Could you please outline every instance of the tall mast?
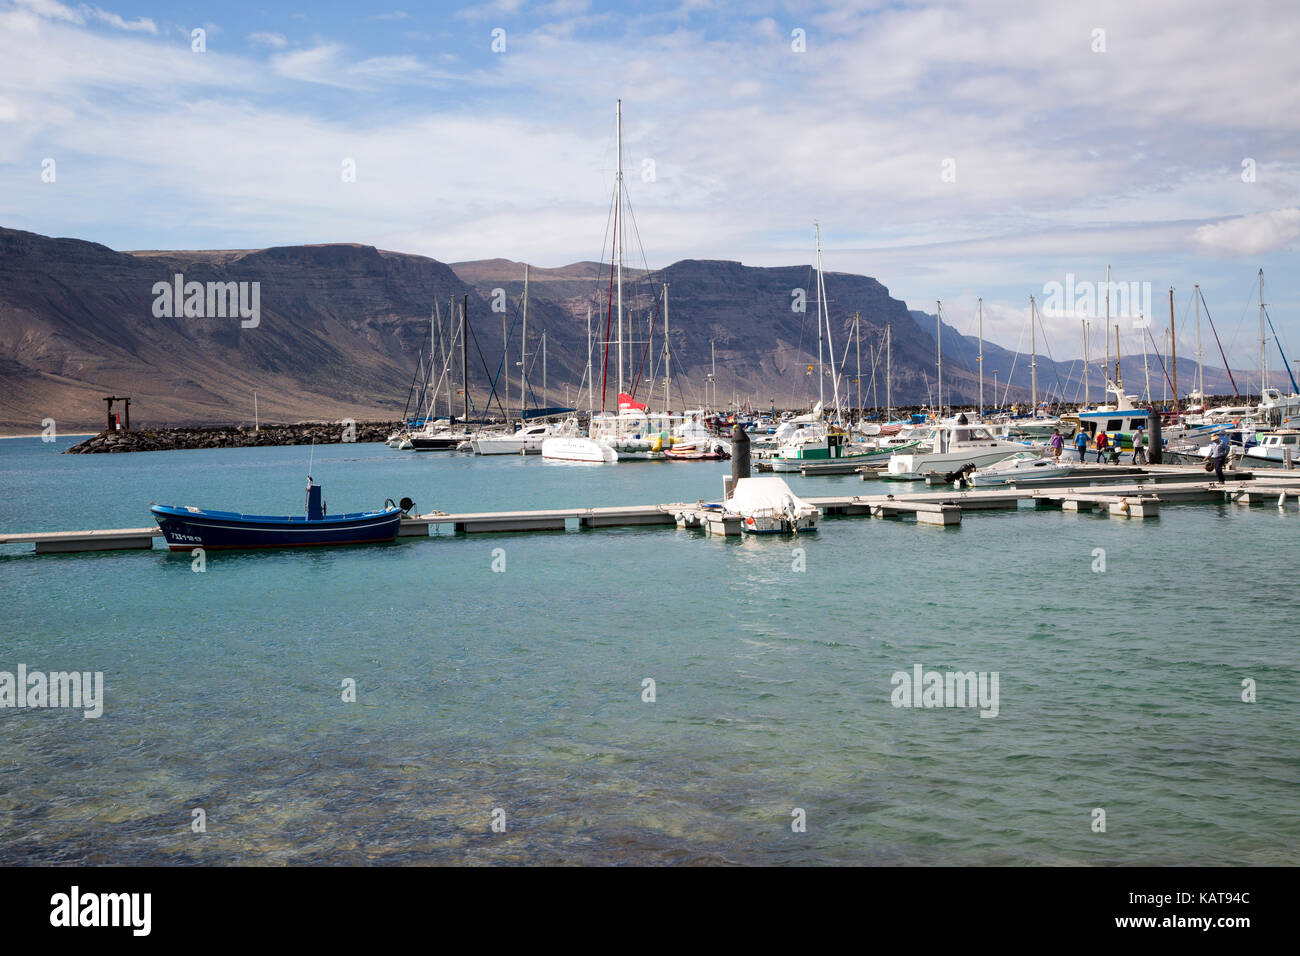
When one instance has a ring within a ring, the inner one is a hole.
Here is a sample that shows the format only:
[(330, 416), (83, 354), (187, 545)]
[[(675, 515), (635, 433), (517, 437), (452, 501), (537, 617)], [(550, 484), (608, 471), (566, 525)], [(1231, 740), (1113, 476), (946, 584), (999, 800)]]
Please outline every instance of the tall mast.
[(938, 411), (936, 421), (942, 420), (943, 412), (942, 389), (942, 359), (941, 336), (941, 302), (936, 299), (936, 337), (937, 359), (936, 401)]
[[(448, 419), (454, 415), (452, 378), (454, 366), (455, 332), (455, 313), (454, 296), (449, 296), (448, 330), (451, 334), (450, 343), (446, 334), (441, 334), (442, 344), (441, 355), (443, 368), (442, 374), (446, 381), (446, 395)], [(437, 317), (439, 326), (441, 327), (440, 313)], [(435, 312), (438, 305), (435, 301)]]
[(591, 306), (588, 302), (587, 313), (587, 362), (586, 373), (588, 384), (588, 392), (589, 420), (593, 412), (593, 405), (594, 401), (593, 397), (594, 385), (591, 349)]
[[(1171, 344), (1171, 359), (1173, 378), (1173, 393), (1174, 411), (1178, 412), (1179, 402), (1179, 395), (1177, 377), (1176, 338), (1174, 312), (1174, 290), (1171, 286), (1169, 292), (1170, 314)], [(1118, 326), (1117, 328), (1117, 351), (1118, 349)]]
[(1032, 294), (1030, 298), (1031, 308), (1031, 388), (1032, 418), (1038, 418), (1038, 397), (1036, 367), (1036, 322), (1035, 299)]
[(856, 377), (857, 383), (857, 413), (860, 419), (862, 413), (861, 390), (860, 322), (860, 311), (855, 311), (854, 331), (857, 371)]
[(1144, 374), (1145, 382), (1145, 391), (1147, 402), (1150, 403), (1152, 399), (1150, 387), (1150, 376), (1148, 352), (1145, 343), (1143, 343)]
[(547, 390), (547, 367), (546, 344), (546, 330), (544, 329), (542, 336), (543, 379), (542, 399), (545, 408)]
[(623, 172), (621, 158), (622, 149), (621, 126), (621, 98), (616, 105), (617, 170), (616, 175), (616, 227), (614, 240), (617, 246), (616, 266), (617, 274), (618, 364), (618, 392), (621, 396), (625, 389), (624, 382), (622, 280), (623, 248), (621, 237), (624, 228), (622, 204), (623, 196)]
[[(433, 412), (432, 417), (436, 417), (436, 404), (439, 380), (434, 377), (433, 372), (436, 357), (443, 348), (439, 325), (437, 321), (438, 311), (437, 301), (435, 299), (435, 311), (431, 316), (431, 336), (430, 367), (427, 380), (422, 389), (428, 387), (428, 383), (432, 382), (432, 390), (433, 396), (430, 401), (430, 408)], [(449, 403), (449, 418), (452, 412)], [(423, 403), (423, 393), (420, 401)]]
[(1084, 406), (1086, 410), (1089, 403), (1089, 357), (1088, 324), (1086, 319), (1081, 319), (1081, 324), (1083, 331), (1084, 367), (1083, 366), (1084, 392)]
[(978, 403), (979, 405), (978, 418), (983, 419), (983, 349), (982, 326), (982, 296), (978, 301), (978, 323), (979, 351), (977, 360), (979, 373), (979, 394)]
[(1261, 386), (1261, 404), (1263, 400), (1263, 391), (1266, 386), (1267, 372), (1265, 320), (1265, 315), (1263, 297), (1263, 276), (1261, 267), (1258, 272), (1261, 350), (1260, 354)]
[(527, 362), (526, 341), (528, 302), (529, 266), (525, 263), (525, 279), (523, 297), (522, 331), (521, 338), (521, 355), (520, 406), (521, 410), (520, 419), (522, 424), (525, 415)]
[(1110, 334), (1110, 268), (1108, 264), (1106, 275), (1105, 309), (1106, 315), (1105, 331), (1106, 337), (1106, 347), (1105, 364), (1103, 368), (1103, 405), (1108, 405), (1110, 401), (1110, 390), (1109, 386), (1110, 372), (1109, 360)]
[(842, 423), (843, 417), (840, 401), (838, 367), (834, 354), (829, 315), (829, 305), (826, 299), (824, 280), (824, 275), (821, 265), (820, 247), (818, 243), (818, 270), (819, 298), (824, 316), (826, 335), (827, 354), (830, 361), (834, 394), (834, 403), (836, 411), (836, 419)]
[(1117, 405), (1122, 404), (1119, 400), (1123, 398), (1122, 373), (1120, 351), (1119, 325), (1115, 324), (1116, 342), (1116, 354), (1115, 381), (1117, 396)]
[(887, 419), (892, 418), (892, 393), (891, 389), (892, 367), (892, 326), (887, 324), (886, 331), (886, 381), (887, 403)]
[(671, 353), (669, 343), (669, 284), (664, 282), (664, 347), (665, 369), (665, 411), (671, 412)]
[(819, 404), (824, 404), (824, 376), (823, 359), (824, 343), (822, 321), (821, 284), (821, 260), (819, 230), (819, 224), (815, 223), (817, 281), (817, 289), (818, 305), (817, 310), (818, 332), (818, 370), (819, 392)]
[(1197, 344), (1197, 364), (1198, 368), (1197, 383), (1197, 388), (1203, 412), (1205, 402), (1203, 382), (1203, 361), (1201, 335), (1199, 284), (1194, 284), (1194, 295), (1196, 310), (1197, 334), (1196, 338)]
[(461, 338), (462, 379), (463, 393), (463, 419), (468, 421), (469, 404), (467, 346), (467, 322), (468, 294), (463, 297), (461, 312), (461, 328), (460, 332)]

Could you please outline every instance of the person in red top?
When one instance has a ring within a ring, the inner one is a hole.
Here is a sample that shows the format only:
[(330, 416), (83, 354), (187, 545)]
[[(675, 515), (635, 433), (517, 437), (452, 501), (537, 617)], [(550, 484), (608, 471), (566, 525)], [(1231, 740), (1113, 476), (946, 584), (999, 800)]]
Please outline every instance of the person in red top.
[(1100, 464), (1104, 462), (1104, 457), (1109, 443), (1105, 432), (1099, 430), (1096, 436), (1095, 445), (1097, 452), (1097, 463)]

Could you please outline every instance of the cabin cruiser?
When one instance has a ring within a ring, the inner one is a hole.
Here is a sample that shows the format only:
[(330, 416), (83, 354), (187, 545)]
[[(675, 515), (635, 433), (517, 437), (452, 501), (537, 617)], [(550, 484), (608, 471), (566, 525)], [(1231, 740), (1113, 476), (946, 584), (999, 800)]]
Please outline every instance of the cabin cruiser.
[(1245, 449), (1240, 463), (1253, 467), (1280, 468), (1300, 467), (1300, 430), (1292, 429), (1281, 429), (1263, 436), (1262, 441)]
[(472, 451), (480, 455), (532, 455), (541, 453), (543, 441), (548, 437), (565, 435), (577, 436), (578, 432), (576, 420), (571, 419), (562, 424), (537, 423), (523, 427), (511, 434), (481, 434), (470, 440)]
[(1020, 451), (992, 465), (978, 469), (970, 474), (966, 480), (970, 485), (982, 487), (1012, 484), (1018, 480), (1068, 476), (1074, 471), (1076, 465), (1042, 457), (1030, 451)]
[(896, 451), (889, 460), (886, 477), (897, 480), (916, 480), (932, 472), (951, 473), (967, 463), (974, 464), (977, 469), (988, 466), (1024, 450), (1023, 444), (998, 438), (986, 426), (966, 424), (964, 415), (955, 423), (944, 423), (932, 426), (932, 447), (930, 451)]

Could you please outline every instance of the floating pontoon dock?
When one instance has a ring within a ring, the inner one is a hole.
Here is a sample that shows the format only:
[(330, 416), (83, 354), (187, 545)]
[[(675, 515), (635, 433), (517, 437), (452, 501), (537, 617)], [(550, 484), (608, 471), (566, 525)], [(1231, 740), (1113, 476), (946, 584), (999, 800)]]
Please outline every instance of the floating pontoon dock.
[[(917, 493), (804, 497), (826, 515), (887, 517), (914, 516), (919, 524), (947, 526), (960, 524), (963, 513), (991, 509), (1017, 510), (1023, 502), (1032, 502), (1035, 508), (1057, 508), (1074, 511), (1094, 511), (1118, 517), (1143, 518), (1157, 516), (1161, 503), (1227, 502), (1248, 505), (1274, 502), (1281, 509), (1289, 498), (1300, 502), (1300, 471), (1235, 472), (1232, 480), (1222, 483), (1205, 480), (1204, 470), (1195, 466), (1158, 466), (1140, 474), (1101, 467), (1096, 470), (1063, 478), (1029, 479), (997, 488), (972, 490), (934, 489)], [(612, 507), (460, 513), (434, 512), (402, 518), (399, 537), (426, 536), (446, 528), (456, 534), (503, 533), (638, 526), (675, 526), (677, 514), (702, 508), (702, 502)], [(34, 543), (36, 554), (152, 548), (161, 531), (150, 528), (0, 534), (0, 544)]]

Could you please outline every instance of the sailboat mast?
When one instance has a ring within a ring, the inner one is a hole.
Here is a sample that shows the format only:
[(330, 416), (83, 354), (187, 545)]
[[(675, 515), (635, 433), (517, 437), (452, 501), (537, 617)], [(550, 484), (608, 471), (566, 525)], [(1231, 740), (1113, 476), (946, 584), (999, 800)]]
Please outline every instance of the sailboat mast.
[(669, 344), (669, 284), (664, 282), (664, 348), (665, 370), (665, 411), (671, 412), (671, 352)]
[(1032, 294), (1030, 298), (1031, 310), (1031, 361), (1030, 365), (1031, 375), (1031, 388), (1032, 418), (1038, 418), (1038, 397), (1036, 369), (1037, 365), (1036, 358), (1036, 314), (1035, 299)]
[(979, 372), (979, 377), (978, 418), (983, 419), (983, 348), (982, 325), (982, 296), (978, 300), (978, 325), (979, 351), (977, 360)]
[(817, 278), (817, 292), (818, 302), (817, 311), (818, 333), (818, 371), (819, 393), (819, 404), (824, 404), (824, 380), (823, 353), (824, 349), (822, 319), (821, 286), (821, 260), (819, 230), (819, 224), (815, 223)]
[(1110, 268), (1108, 264), (1106, 275), (1106, 290), (1105, 301), (1106, 321), (1105, 325), (1106, 347), (1105, 364), (1103, 368), (1103, 405), (1109, 404), (1109, 397), (1110, 393), (1109, 384), (1110, 373), (1109, 360), (1110, 334)]
[(822, 304), (822, 312), (824, 316), (826, 335), (827, 354), (830, 362), (834, 392), (834, 403), (836, 411), (836, 420), (843, 423), (843, 415), (840, 403), (839, 380), (838, 374), (839, 368), (834, 355), (829, 316), (829, 306), (825, 295), (824, 274), (821, 267), (820, 247), (818, 249), (818, 269), (819, 299)]
[(623, 318), (622, 287), (623, 245), (621, 238), (624, 229), (622, 203), (623, 197), (622, 141), (621, 126), (621, 98), (616, 105), (617, 170), (616, 175), (616, 227), (614, 240), (617, 246), (616, 264), (617, 276), (618, 363), (618, 392), (620, 396), (624, 391)]
[(1083, 334), (1084, 366), (1083, 368), (1084, 390), (1084, 405), (1086, 410), (1089, 403), (1089, 357), (1088, 324), (1086, 319), (1081, 319), (1081, 323)]
[(546, 343), (546, 330), (544, 329), (542, 336), (543, 379), (542, 400), (544, 407), (547, 405), (547, 366)]
[(525, 416), (527, 360), (526, 343), (528, 303), (529, 266), (525, 263), (525, 276), (523, 300), (521, 346), (521, 359), (520, 366), (521, 370), (520, 389), (520, 418), (521, 424)]
[(936, 331), (937, 365), (936, 400), (938, 411), (938, 420), (942, 418), (943, 411), (942, 390), (942, 360), (941, 337), (941, 302), (936, 299)]
[(1145, 343), (1143, 343), (1144, 374), (1145, 382), (1145, 393), (1148, 404), (1152, 399), (1150, 387), (1150, 376), (1148, 352)]
[[(1173, 391), (1174, 411), (1178, 412), (1179, 402), (1179, 396), (1177, 376), (1176, 340), (1174, 310), (1174, 290), (1171, 286), (1169, 291), (1171, 342), (1171, 359), (1173, 378)], [(1117, 339), (1117, 352), (1118, 350), (1118, 325), (1116, 329)]]
[(1264, 390), (1266, 386), (1267, 370), (1266, 348), (1265, 315), (1263, 297), (1263, 276), (1261, 267), (1258, 273), (1261, 351), (1260, 352), (1261, 386), (1260, 394), (1262, 403)]
[(1196, 310), (1196, 320), (1197, 364), (1198, 368), (1197, 381), (1197, 388), (1203, 412), (1205, 403), (1203, 380), (1203, 362), (1200, 313), (1200, 301), (1199, 284), (1194, 284), (1194, 295)]
[(887, 420), (892, 418), (892, 393), (891, 389), (892, 369), (892, 326), (887, 325), (886, 330), (886, 381), (887, 403)]
[[(448, 331), (452, 334), (449, 342), (446, 334), (441, 336), (443, 342), (442, 353), (442, 375), (446, 381), (447, 416), (450, 421), (454, 414), (452, 377), (454, 366), (455, 332), (455, 312), (454, 295), (450, 295), (449, 300)], [(441, 315), (437, 315), (438, 323), (441, 328)], [(437, 302), (434, 309), (437, 310)]]
[(469, 405), (467, 343), (467, 326), (468, 294), (463, 297), (461, 312), (461, 328), (460, 332), (461, 338), (462, 380), (463, 392), (463, 420), (468, 420)]
[(591, 349), (591, 307), (589, 302), (587, 309), (587, 362), (586, 373), (588, 384), (588, 402), (589, 420), (593, 412), (593, 394), (594, 386)]
[(1116, 355), (1115, 380), (1117, 395), (1117, 406), (1123, 397), (1122, 374), (1120, 351), (1119, 325), (1115, 324), (1116, 342)]
[(855, 311), (854, 331), (857, 371), (856, 375), (857, 385), (857, 413), (860, 418), (862, 414), (861, 387), (861, 366), (860, 343), (860, 311)]

